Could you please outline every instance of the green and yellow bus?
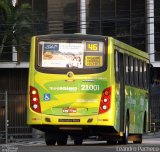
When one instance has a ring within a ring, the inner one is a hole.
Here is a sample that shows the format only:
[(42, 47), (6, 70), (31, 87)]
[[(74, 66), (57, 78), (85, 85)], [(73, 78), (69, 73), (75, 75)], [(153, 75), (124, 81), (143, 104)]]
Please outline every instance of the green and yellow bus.
[(149, 81), (148, 77), (149, 71), (149, 57), (146, 53), (119, 41), (111, 37), (94, 35), (72, 34), (56, 34), (54, 35), (47, 35), (35, 36), (32, 38), (30, 59), (27, 106), (27, 123), (32, 127), (40, 130), (45, 133), (45, 141), (47, 145), (63, 145), (67, 144), (68, 137), (74, 140), (74, 144), (78, 145), (82, 144), (83, 140), (94, 136), (100, 139), (105, 140), (109, 143), (116, 144), (117, 142), (127, 144), (129, 140), (133, 141), (135, 143), (142, 143), (142, 133), (148, 130), (148, 95)]

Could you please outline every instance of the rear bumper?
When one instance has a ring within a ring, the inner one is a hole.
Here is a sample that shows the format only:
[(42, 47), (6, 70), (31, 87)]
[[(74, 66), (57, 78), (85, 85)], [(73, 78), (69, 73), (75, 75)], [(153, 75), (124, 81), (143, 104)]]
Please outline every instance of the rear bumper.
[(113, 114), (109, 113), (106, 113), (98, 115), (80, 116), (58, 116), (42, 114), (29, 111), (31, 112), (28, 113), (27, 122), (30, 125), (52, 125), (50, 126), (59, 125), (63, 125), (61, 126), (70, 125), (76, 125), (93, 126), (114, 126), (114, 119)]
[(73, 125), (69, 125), (65, 126), (61, 125), (31, 125), (31, 127), (42, 131), (45, 132), (51, 133), (53, 134), (57, 134), (58, 132), (62, 132), (72, 136), (78, 135), (79, 136), (83, 136), (83, 138), (88, 138), (90, 136), (105, 136), (118, 135), (118, 133), (114, 128), (113, 126), (98, 126), (92, 125), (94, 126), (90, 125), (91, 126), (85, 125), (86, 126), (82, 125), (81, 126)]

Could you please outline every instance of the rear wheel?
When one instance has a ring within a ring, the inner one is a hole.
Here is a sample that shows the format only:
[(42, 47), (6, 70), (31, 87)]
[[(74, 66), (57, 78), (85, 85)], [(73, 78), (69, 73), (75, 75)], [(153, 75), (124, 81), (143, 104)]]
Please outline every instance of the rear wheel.
[(82, 145), (83, 141), (82, 139), (74, 139), (74, 145)]
[(57, 144), (60, 145), (66, 145), (67, 144), (67, 140), (68, 138), (67, 134), (59, 134), (59, 137), (57, 139)]
[(135, 136), (137, 137), (135, 141), (132, 142), (135, 144), (141, 144), (142, 142), (142, 134), (137, 135)]
[(67, 143), (67, 139), (62, 139), (64, 140), (57, 140), (57, 144), (60, 145), (66, 145)]
[(56, 144), (56, 139), (55, 141), (54, 135), (53, 135), (49, 133), (45, 133), (45, 142), (47, 146), (51, 146)]
[(107, 143), (107, 144), (112, 145), (118, 144), (117, 143), (117, 141), (108, 140)]
[(123, 144), (128, 144), (129, 130), (129, 116), (127, 114), (126, 118), (125, 129), (125, 131), (122, 141)]

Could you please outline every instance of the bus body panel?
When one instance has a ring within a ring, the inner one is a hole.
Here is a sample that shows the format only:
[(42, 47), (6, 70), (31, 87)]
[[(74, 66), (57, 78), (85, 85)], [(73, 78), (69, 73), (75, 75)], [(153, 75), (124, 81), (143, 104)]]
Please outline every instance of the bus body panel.
[[(74, 75), (72, 78), (68, 78), (67, 73), (62, 75), (63, 74), (48, 74), (40, 72), (34, 70), (35, 64), (31, 62), (32, 67), (30, 67), (30, 78), (33, 82), (29, 81), (29, 86), (33, 86), (38, 89), (39, 94), (40, 98), (41, 110), (41, 114), (37, 114), (37, 118), (35, 112), (31, 109), (29, 109), (28, 114), (28, 124), (41, 124), (64, 125), (102, 125), (114, 126), (114, 113), (115, 109), (114, 98), (114, 86), (113, 84), (114, 80), (110, 78), (113, 74), (114, 71), (112, 67), (114, 63), (112, 55), (108, 60), (108, 64), (112, 64), (111, 65), (106, 72), (99, 73), (93, 74)], [(108, 87), (112, 87), (111, 108), (107, 113), (102, 114), (98, 114), (102, 91)], [(66, 119), (68, 118), (73, 119), (75, 118), (81, 122), (59, 122), (58, 118), (59, 119)], [(36, 37), (32, 38), (32, 46), (34, 46)], [(45, 118), (50, 118), (52, 122), (46, 122)], [(112, 40), (109, 40), (109, 46), (112, 47)], [(31, 61), (35, 58), (35, 51), (32, 56)], [(87, 123), (88, 119), (93, 119), (92, 122)], [(45, 99), (45, 95), (49, 95), (49, 99)], [(112, 53), (112, 51), (109, 52)], [(31, 48), (34, 49), (36, 48)]]
[[(125, 83), (125, 109), (124, 113), (126, 118), (127, 109), (129, 112), (129, 121), (130, 119), (129, 133), (134, 134), (144, 133), (143, 132), (144, 127), (143, 124), (144, 119), (144, 115), (146, 112), (146, 117), (148, 116), (148, 104), (149, 100), (148, 95), (148, 90), (146, 90), (143, 88), (135, 88), (135, 86), (129, 86), (129, 85)], [(114, 50), (118, 51), (124, 54), (125, 55), (129, 55), (139, 59), (140, 60), (142, 60), (147, 63), (149, 62), (147, 53), (141, 52), (138, 54), (134, 54), (136, 53), (132, 51), (133, 49), (132, 47), (116, 40), (113, 40), (113, 44)], [(115, 120), (119, 119), (120, 109), (120, 85), (119, 83), (115, 83), (115, 103), (117, 111), (115, 114)], [(115, 126), (118, 130), (119, 126), (119, 123), (115, 123)], [(146, 128), (147, 128), (148, 120), (148, 118), (146, 118)], [(134, 51), (138, 51), (138, 50), (134, 48)], [(123, 62), (125, 62), (124, 60)]]
[(98, 114), (99, 107), (99, 103), (101, 98), (101, 92), (108, 86), (108, 82), (102, 78), (102, 80), (98, 79), (96, 75), (91, 75), (93, 76), (87, 75), (88, 79), (87, 80), (85, 76), (74, 76), (73, 80), (68, 80), (67, 75), (53, 75), (45, 74), (37, 72), (35, 75), (35, 81), (33, 85), (36, 88), (38, 88), (41, 104), (41, 108), (42, 114), (65, 116), (70, 116), (93, 115)]
[[(36, 55), (35, 51), (36, 37), (33, 37), (32, 39), (30, 63), (28, 88), (27, 115), (27, 123), (30, 125), (37, 125), (44, 126), (42, 125), (60, 126), (58, 127), (67, 126), (98, 126), (113, 127), (118, 134), (120, 131), (120, 84), (116, 82), (115, 77), (116, 73), (115, 64), (115, 51), (117, 50), (123, 54), (132, 55), (147, 62), (148, 62), (148, 57), (145, 53), (141, 52), (139, 56), (134, 54), (133, 48), (112, 38), (108, 37), (108, 44), (107, 49), (108, 51), (106, 56), (107, 60), (107, 70), (91, 74), (76, 74), (71, 70), (64, 74), (58, 74), (46, 73), (43, 71), (38, 71), (35, 69), (36, 63), (35, 61)], [(148, 91), (143, 89), (138, 89), (132, 86), (125, 84), (125, 105), (124, 118), (129, 110), (129, 120), (130, 122), (129, 133), (138, 134), (143, 134), (143, 126), (144, 114), (146, 111), (146, 117), (148, 114), (148, 99), (147, 95)], [(111, 104), (110, 108), (107, 112), (100, 114), (99, 109), (103, 90), (110, 87), (111, 87), (112, 91), (111, 96)], [(30, 86), (34, 87), (38, 90), (39, 94), (40, 101), (41, 113), (37, 113), (33, 111), (30, 107), (30, 100), (29, 96), (30, 92)], [(71, 79), (67, 74), (72, 74)]]
[[(101, 95), (103, 90), (112, 85), (108, 82), (108, 78), (106, 78), (107, 74), (107, 72), (102, 73), (97, 75), (98, 74), (87, 75), (87, 78), (91, 78), (86, 80), (86, 76), (75, 76), (73, 82), (68, 81), (70, 82), (64, 81), (68, 79), (67, 76), (63, 76), (59, 75), (57, 76), (45, 74), (37, 72), (36, 71), (34, 83), (29, 85), (33, 86), (38, 89), (41, 102), (41, 114), (37, 114), (42, 116), (41, 117), (42, 124), (51, 124), (50, 122), (46, 122), (45, 119), (47, 116), (55, 121), (51, 121), (53, 126), (54, 125), (63, 125), (61, 124), (66, 125), (64, 124), (71, 125), (69, 124), (76, 125), (78, 124), (83, 125), (113, 125), (113, 120), (114, 113), (113, 115), (114, 107), (113, 109), (114, 104), (110, 106), (113, 108), (111, 109), (106, 113), (100, 115), (98, 114), (99, 110), (99, 106), (101, 98)], [(82, 120), (79, 122), (58, 122), (58, 118), (61, 119), (74, 118)], [(30, 118), (29, 124), (37, 124), (37, 120), (40, 122), (39, 119), (34, 119), (34, 121), (33, 122)], [(73, 89), (70, 91), (64, 90), (66, 86), (69, 88), (73, 87), (77, 88), (74, 91)], [(62, 90), (54, 91), (61, 83)], [(30, 117), (33, 117), (32, 114), (35, 115), (35, 112), (30, 109)], [(46, 94), (50, 96), (50, 99), (44, 99)], [(87, 123), (88, 119), (93, 119), (92, 123)], [(111, 96), (114, 96), (114, 91), (113, 91)], [(111, 89), (113, 90), (115, 89), (113, 88)], [(114, 103), (114, 101), (111, 102)]]

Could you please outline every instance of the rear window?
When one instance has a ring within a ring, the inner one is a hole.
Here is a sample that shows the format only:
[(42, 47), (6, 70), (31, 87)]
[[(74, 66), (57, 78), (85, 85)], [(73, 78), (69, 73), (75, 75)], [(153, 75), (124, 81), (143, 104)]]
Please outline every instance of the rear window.
[(104, 46), (104, 42), (100, 41), (93, 41), (75, 40), (54, 40), (50, 41), (39, 41), (37, 45), (38, 45), (38, 66), (44, 68), (53, 68), (60, 69), (58, 68), (77, 69), (98, 68), (103, 67), (104, 61), (104, 50), (105, 50)]

